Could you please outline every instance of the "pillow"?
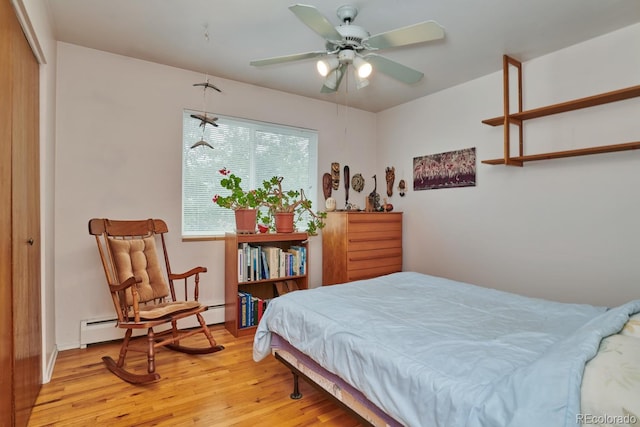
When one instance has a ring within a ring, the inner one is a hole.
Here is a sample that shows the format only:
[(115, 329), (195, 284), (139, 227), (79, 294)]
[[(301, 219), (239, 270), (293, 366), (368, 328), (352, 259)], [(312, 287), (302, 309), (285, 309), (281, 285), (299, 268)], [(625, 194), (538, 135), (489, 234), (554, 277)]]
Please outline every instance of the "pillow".
[[(144, 238), (130, 239), (119, 239), (109, 238), (109, 244), (113, 257), (118, 280), (121, 283), (132, 276), (143, 281), (138, 284), (139, 302), (145, 302), (161, 298), (168, 296), (168, 287), (160, 266), (157, 255), (154, 236)], [(127, 293), (127, 304), (131, 305), (133, 301), (130, 290)]]
[(640, 313), (636, 313), (635, 315), (631, 316), (620, 333), (622, 335), (635, 337), (640, 339)]
[(586, 364), (582, 383), (581, 398), (581, 410), (575, 424), (587, 424), (601, 426), (640, 426), (640, 339), (622, 334), (616, 334), (603, 339), (598, 352), (595, 357)]

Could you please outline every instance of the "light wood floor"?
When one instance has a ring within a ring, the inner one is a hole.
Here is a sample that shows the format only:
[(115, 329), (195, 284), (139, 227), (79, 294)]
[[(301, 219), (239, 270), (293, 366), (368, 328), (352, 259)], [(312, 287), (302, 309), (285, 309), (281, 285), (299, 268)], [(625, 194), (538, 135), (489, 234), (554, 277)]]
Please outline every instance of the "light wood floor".
[[(219, 325), (210, 327), (218, 343), (226, 346), (223, 351), (209, 355), (191, 356), (160, 348), (156, 355), (156, 370), (163, 377), (157, 382), (143, 386), (131, 385), (117, 378), (104, 367), (101, 357), (108, 354), (117, 359), (119, 343), (96, 344), (87, 348), (59, 352), (51, 382), (43, 385), (30, 419), (29, 426), (293, 426), (358, 426), (358, 421), (303, 380), (299, 381), (303, 399), (293, 400), (289, 398), (292, 388), (292, 376), (289, 370), (271, 356), (257, 363), (252, 360), (252, 337), (235, 338)], [(145, 355), (132, 353), (126, 366), (143, 374), (146, 370)]]

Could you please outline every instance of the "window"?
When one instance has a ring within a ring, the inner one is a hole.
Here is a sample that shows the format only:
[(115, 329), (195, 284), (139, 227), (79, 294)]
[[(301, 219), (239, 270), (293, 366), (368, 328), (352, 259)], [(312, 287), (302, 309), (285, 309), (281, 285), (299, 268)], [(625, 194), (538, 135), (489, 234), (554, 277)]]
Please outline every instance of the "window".
[[(222, 176), (218, 172), (221, 168), (226, 168), (241, 178), (244, 190), (261, 186), (263, 181), (275, 176), (283, 176), (285, 189), (303, 189), (316, 209), (317, 153), (317, 132), (315, 131), (218, 115), (218, 127), (208, 126), (203, 130), (198, 119), (191, 118), (191, 114), (201, 114), (200, 112), (185, 110), (183, 114), (183, 182), (182, 209), (182, 236), (202, 236), (219, 235), (235, 229), (234, 211), (220, 207), (213, 203), (212, 198), (217, 194), (225, 195), (227, 190), (221, 188), (219, 183)], [(201, 146), (191, 149), (192, 145), (203, 138), (215, 148)]]

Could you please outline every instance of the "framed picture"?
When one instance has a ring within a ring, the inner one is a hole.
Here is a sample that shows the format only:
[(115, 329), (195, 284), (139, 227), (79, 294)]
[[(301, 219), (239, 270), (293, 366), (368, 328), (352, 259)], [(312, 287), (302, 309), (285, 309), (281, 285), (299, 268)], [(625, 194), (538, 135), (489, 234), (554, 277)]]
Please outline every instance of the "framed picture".
[(415, 157), (413, 161), (413, 176), (414, 190), (424, 190), (473, 186), (476, 186), (476, 147), (419, 157)]

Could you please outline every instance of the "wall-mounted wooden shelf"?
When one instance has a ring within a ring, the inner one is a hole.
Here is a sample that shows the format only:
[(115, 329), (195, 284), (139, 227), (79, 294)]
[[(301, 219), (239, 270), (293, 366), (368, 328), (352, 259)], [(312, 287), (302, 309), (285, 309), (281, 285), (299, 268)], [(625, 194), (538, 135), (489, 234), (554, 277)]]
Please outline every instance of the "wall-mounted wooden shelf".
[[(531, 161), (556, 159), (560, 158), (581, 156), (595, 154), (600, 154), (612, 152), (640, 149), (640, 141), (638, 142), (634, 142), (619, 144), (593, 147), (555, 152), (522, 156), (510, 157), (509, 161), (516, 162), (522, 162), (520, 163)], [(505, 164), (504, 158), (498, 158), (500, 159), (483, 160), (482, 163), (493, 165)]]
[[(520, 62), (505, 55), (503, 59), (503, 88), (504, 116), (483, 120), (482, 123), (492, 126), (504, 126), (504, 157), (499, 159), (485, 160), (481, 163), (493, 165), (503, 164), (513, 166), (522, 166), (524, 162), (562, 158), (640, 149), (640, 142), (633, 142), (546, 153), (529, 155), (523, 155), (523, 134), (522, 125), (524, 121), (561, 113), (605, 104), (624, 100), (640, 96), (640, 85), (583, 98), (529, 110), (522, 112), (522, 74)], [(509, 114), (509, 66), (517, 67), (518, 74), (518, 112)], [(511, 156), (510, 133), (509, 124), (517, 125), (519, 129), (519, 156)]]
[[(628, 99), (640, 96), (640, 85), (632, 87), (566, 102), (539, 108), (516, 113), (509, 115), (509, 119), (522, 121), (556, 114), (609, 103)], [(504, 116), (483, 120), (482, 123), (492, 126), (499, 126), (504, 124)]]

